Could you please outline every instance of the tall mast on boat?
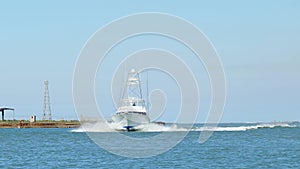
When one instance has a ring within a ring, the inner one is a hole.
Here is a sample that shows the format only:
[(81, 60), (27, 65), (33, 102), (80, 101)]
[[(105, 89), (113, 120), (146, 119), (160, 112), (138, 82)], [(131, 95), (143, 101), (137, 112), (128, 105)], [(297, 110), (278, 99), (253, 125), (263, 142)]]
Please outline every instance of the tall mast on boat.
[(139, 77), (139, 73), (133, 69), (128, 73), (128, 77), (126, 82), (126, 86), (123, 93), (122, 99), (142, 99), (142, 96), (141, 85)]

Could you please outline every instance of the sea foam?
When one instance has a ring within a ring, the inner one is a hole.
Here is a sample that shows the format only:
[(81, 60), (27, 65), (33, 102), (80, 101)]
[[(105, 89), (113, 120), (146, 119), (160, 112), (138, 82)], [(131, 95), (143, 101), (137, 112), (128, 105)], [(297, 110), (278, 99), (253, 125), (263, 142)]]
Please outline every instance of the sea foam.
[[(238, 126), (232, 122), (232, 126), (228, 125), (224, 126), (221, 125), (216, 127), (204, 127), (206, 126), (188, 128), (184, 127), (179, 124), (173, 124), (163, 125), (155, 123), (150, 123), (143, 125), (137, 126), (138, 132), (170, 132), (191, 131), (214, 131), (218, 132), (227, 131), (241, 131), (254, 130), (266, 128), (284, 127), (288, 128), (289, 127), (297, 127), (296, 125), (287, 123), (263, 123), (257, 124), (259, 123), (247, 124), (242, 124)], [(83, 124), (80, 128), (71, 130), (71, 132), (112, 132), (125, 131), (122, 127), (117, 124), (113, 123), (103, 122), (98, 122), (94, 123), (89, 123)]]

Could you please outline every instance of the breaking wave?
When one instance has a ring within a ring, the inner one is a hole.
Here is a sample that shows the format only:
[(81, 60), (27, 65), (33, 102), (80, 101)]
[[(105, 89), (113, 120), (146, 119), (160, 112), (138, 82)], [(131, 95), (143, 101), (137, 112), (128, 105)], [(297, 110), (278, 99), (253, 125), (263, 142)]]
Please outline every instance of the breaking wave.
[[(155, 123), (149, 123), (149, 124), (137, 126), (138, 132), (170, 132), (191, 131), (213, 131), (217, 132), (228, 131), (241, 131), (254, 130), (266, 128), (275, 128), (279, 127), (284, 128), (289, 128), (298, 127), (298, 125), (294, 123), (264, 123), (257, 124), (259, 123), (248, 124), (246, 123), (238, 125), (234, 124), (235, 123), (229, 124), (231, 123), (225, 124), (227, 125), (223, 127), (221, 123), (220, 126), (214, 127), (203, 127), (203, 124), (199, 126), (195, 126), (189, 129), (179, 124), (168, 124), (164, 125)], [(120, 126), (117, 125), (119, 124), (104, 122), (98, 122), (96, 123), (89, 123), (83, 124), (80, 128), (71, 130), (71, 132), (113, 132), (124, 131), (124, 129)]]

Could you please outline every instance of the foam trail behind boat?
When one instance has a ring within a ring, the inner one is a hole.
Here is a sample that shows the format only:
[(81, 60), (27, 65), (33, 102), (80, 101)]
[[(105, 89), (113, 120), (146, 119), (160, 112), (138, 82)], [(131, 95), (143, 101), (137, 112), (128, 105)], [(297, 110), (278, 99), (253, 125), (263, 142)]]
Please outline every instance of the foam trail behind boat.
[[(297, 127), (297, 125), (286, 123), (274, 123), (256, 124), (252, 124), (237, 126), (223, 126), (208, 128), (210, 127), (194, 127), (190, 129), (186, 128), (183, 126), (179, 124), (172, 124), (166, 125), (166, 126), (155, 123), (151, 123), (143, 125), (137, 126), (138, 132), (169, 132), (192, 131), (205, 131), (226, 132), (233, 131), (231, 132), (240, 131), (254, 130), (266, 128), (285, 127)], [(113, 132), (124, 131), (124, 128), (115, 123), (102, 122), (99, 122), (95, 123), (88, 123), (81, 126), (83, 127), (76, 129), (72, 130), (72, 132)]]

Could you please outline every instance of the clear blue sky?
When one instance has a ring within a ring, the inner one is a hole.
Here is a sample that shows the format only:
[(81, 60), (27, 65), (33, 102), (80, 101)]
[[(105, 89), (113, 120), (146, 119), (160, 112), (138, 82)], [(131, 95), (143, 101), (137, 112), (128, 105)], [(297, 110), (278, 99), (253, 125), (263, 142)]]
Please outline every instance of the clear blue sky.
[[(0, 73), (1, 78), (0, 91), (0, 106), (11, 106), (16, 108), (16, 117), (26, 119), (34, 113), (40, 119), (42, 115), (43, 93), (43, 81), (47, 79), (50, 83), (50, 93), (54, 119), (75, 119), (76, 115), (72, 100), (72, 76), (77, 57), (81, 49), (90, 36), (101, 27), (113, 20), (126, 15), (142, 12), (161, 12), (176, 15), (190, 21), (206, 34), (216, 48), (223, 63), (227, 81), (227, 100), (222, 122), (238, 121), (247, 122), (251, 121), (300, 120), (300, 72), (300, 0), (261, 0), (241, 1), (237, 0), (217, 1), (183, 1), (179, 2), (169, 1), (111, 1), (107, 2), (93, 1), (29, 1), (11, 1), (1, 2), (0, 9), (0, 56), (1, 60)], [(201, 123), (205, 118), (205, 114), (198, 118)], [(165, 121), (171, 120), (166, 117)]]

